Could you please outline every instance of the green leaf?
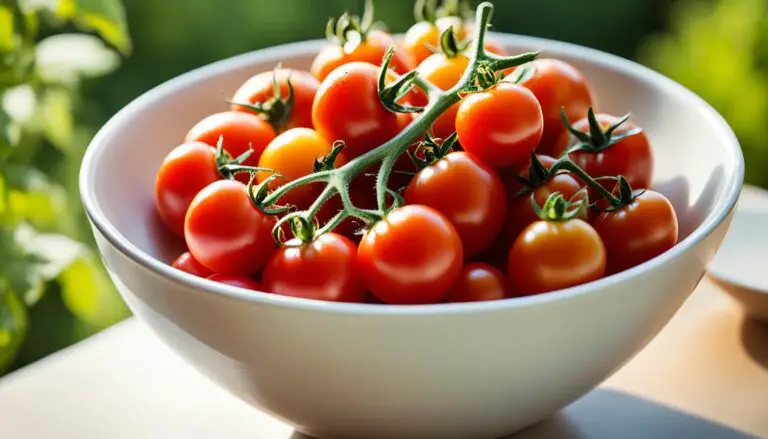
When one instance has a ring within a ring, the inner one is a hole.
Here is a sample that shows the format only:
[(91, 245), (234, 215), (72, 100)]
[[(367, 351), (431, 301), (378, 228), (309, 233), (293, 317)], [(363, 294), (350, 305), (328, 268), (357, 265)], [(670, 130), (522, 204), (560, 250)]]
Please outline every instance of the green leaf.
[(10, 367), (23, 343), (28, 327), (27, 313), (25, 308), (15, 295), (6, 290), (0, 289), (0, 375)]
[(37, 229), (45, 231), (59, 231), (68, 230), (72, 219), (68, 212), (66, 191), (59, 185), (49, 180), (45, 174), (33, 168), (21, 166), (8, 167), (5, 176), (9, 191), (8, 199), (10, 219), (16, 223), (27, 221)]
[(13, 145), (11, 132), (12, 130), (12, 122), (10, 117), (4, 110), (0, 105), (0, 151)]
[(44, 132), (47, 138), (54, 146), (63, 151), (67, 151), (72, 148), (72, 143), (74, 131), (73, 106), (71, 95), (65, 90), (58, 88), (51, 88), (45, 94), (41, 106), (43, 121)]
[(63, 18), (73, 20), (78, 27), (96, 32), (105, 40), (114, 46), (124, 54), (130, 53), (132, 49), (127, 27), (127, 23), (124, 9), (120, 0), (59, 0), (56, 13)]
[(129, 316), (130, 312), (114, 288), (104, 268), (93, 255), (88, 255), (77, 260), (62, 272), (58, 280), (61, 287), (62, 299), (69, 310), (81, 320), (90, 325), (101, 328), (107, 327)]
[(80, 34), (60, 34), (46, 38), (38, 43), (36, 50), (36, 67), (38, 75), (47, 83), (60, 83), (70, 85), (76, 85), (80, 78), (103, 76), (115, 70), (120, 62), (119, 56), (105, 45), (102, 40), (92, 35)]
[(29, 84), (23, 84), (7, 89), (2, 95), (0, 110), (2, 109), (11, 122), (21, 125), (29, 125), (33, 123), (37, 106), (36, 102), (37, 98), (35, 91)]
[(0, 5), (0, 53), (5, 52), (10, 52), (14, 50), (16, 46), (16, 38), (14, 30), (14, 19), (13, 12), (6, 6)]
[(28, 252), (20, 243), (18, 236), (22, 235), (31, 229), (20, 224), (15, 231), (0, 227), (0, 261), (4, 261), (0, 266), (0, 287), (13, 293), (19, 297), (34, 296), (42, 286), (42, 280), (37, 274), (37, 267), (42, 261), (36, 256)]

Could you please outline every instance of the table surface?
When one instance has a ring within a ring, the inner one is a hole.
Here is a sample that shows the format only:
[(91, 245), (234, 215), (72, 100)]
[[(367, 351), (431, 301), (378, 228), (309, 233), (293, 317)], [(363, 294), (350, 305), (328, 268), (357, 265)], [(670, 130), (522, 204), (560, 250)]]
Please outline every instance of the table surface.
[[(29, 439), (49, 438), (64, 439), (220, 439), (308, 439), (284, 424), (246, 405), (205, 379), (168, 350), (138, 321), (131, 319), (85, 341), (0, 380), (0, 438)], [(597, 389), (544, 422), (514, 436), (515, 439), (543, 439), (566, 438), (588, 439), (683, 438), (736, 439), (768, 436), (768, 326), (745, 318), (740, 308), (706, 277), (672, 321), (641, 353)], [(768, 194), (748, 188), (742, 198), (742, 205), (768, 207)]]

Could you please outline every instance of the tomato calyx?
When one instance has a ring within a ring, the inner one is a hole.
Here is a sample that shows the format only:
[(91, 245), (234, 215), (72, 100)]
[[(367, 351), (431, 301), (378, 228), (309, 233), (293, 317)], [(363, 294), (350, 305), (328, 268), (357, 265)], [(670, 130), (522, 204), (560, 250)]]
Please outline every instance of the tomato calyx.
[(462, 54), (470, 46), (470, 40), (458, 41), (454, 28), (450, 27), (440, 35), (440, 51), (448, 58), (454, 58)]
[(314, 172), (317, 173), (317, 172), (330, 171), (336, 168), (336, 163), (338, 156), (343, 149), (346, 145), (344, 141), (338, 140), (333, 143), (331, 151), (326, 155), (320, 159), (316, 159), (314, 163)]
[(374, 20), (374, 11), (373, 0), (366, 0), (362, 16), (352, 15), (346, 12), (336, 19), (332, 18), (328, 21), (326, 28), (326, 38), (330, 41), (342, 47), (345, 53), (352, 53), (358, 46), (366, 41), (367, 34), (377, 26)]
[(589, 206), (599, 212), (611, 212), (619, 210), (634, 203), (636, 199), (644, 194), (648, 189), (642, 189), (634, 190), (627, 179), (622, 175), (608, 178), (617, 182), (615, 191), (618, 192), (612, 199), (607, 199), (609, 207), (601, 207), (600, 199)]
[(435, 24), (437, 19), (447, 17), (455, 17), (463, 19), (467, 19), (472, 18), (473, 12), (466, 0), (445, 0), (439, 8), (438, 6), (439, 0), (416, 0), (414, 7), (414, 17), (417, 22), (426, 22)]
[(409, 157), (417, 170), (421, 170), (437, 162), (450, 153), (461, 148), (457, 141), (458, 137), (455, 132), (445, 139), (437, 139), (428, 134), (425, 134), (425, 140), (419, 143), (414, 151), (408, 151)]
[(383, 106), (392, 113), (419, 113), (424, 111), (424, 107), (410, 106), (397, 103), (403, 98), (413, 89), (418, 78), (418, 71), (414, 70), (403, 76), (389, 86), (386, 84), (391, 60), (395, 53), (396, 47), (391, 45), (388, 49), (383, 59), (378, 81), (378, 92), (379, 98)]
[(512, 194), (512, 197), (516, 197), (532, 191), (548, 182), (557, 172), (547, 168), (542, 164), (534, 150), (531, 154), (530, 164), (528, 170), (528, 177), (526, 178), (519, 175), (514, 175), (514, 178), (524, 186), (520, 191)]
[(263, 102), (249, 103), (237, 102), (228, 100), (227, 103), (246, 109), (262, 116), (266, 121), (272, 125), (276, 132), (280, 132), (287, 124), (290, 119), (293, 109), (295, 99), (293, 86), (291, 80), (291, 73), (289, 72), (286, 80), (288, 91), (288, 96), (284, 98), (277, 78), (277, 72), (280, 67), (280, 64), (273, 69), (273, 97)]
[(566, 154), (581, 151), (596, 153), (600, 152), (610, 147), (627, 138), (638, 134), (643, 131), (639, 127), (632, 129), (620, 134), (613, 133), (630, 118), (630, 113), (626, 114), (608, 128), (604, 129), (596, 118), (593, 108), (591, 106), (588, 110), (587, 118), (589, 126), (589, 133), (582, 132), (573, 127), (566, 114), (564, 108), (561, 108), (561, 118), (566, 128), (579, 142), (568, 149)]
[(244, 173), (248, 173), (254, 175), (258, 172), (266, 172), (279, 175), (276, 171), (266, 168), (241, 165), (253, 154), (253, 149), (249, 149), (239, 156), (234, 158), (227, 152), (223, 148), (224, 137), (220, 136), (217, 142), (215, 156), (215, 160), (218, 174), (224, 179), (230, 180), (234, 180), (237, 174)]
[(531, 203), (534, 211), (541, 220), (552, 222), (567, 221), (575, 218), (579, 218), (585, 215), (588, 202), (583, 198), (573, 201), (566, 200), (561, 192), (553, 192), (547, 199), (542, 207), (539, 206), (533, 194), (531, 196)]

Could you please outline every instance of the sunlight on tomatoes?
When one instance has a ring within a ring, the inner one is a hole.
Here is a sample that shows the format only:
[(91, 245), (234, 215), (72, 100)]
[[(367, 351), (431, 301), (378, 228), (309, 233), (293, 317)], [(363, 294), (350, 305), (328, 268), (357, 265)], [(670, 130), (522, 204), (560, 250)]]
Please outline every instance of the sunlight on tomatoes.
[(514, 295), (530, 295), (563, 289), (596, 280), (604, 276), (606, 269), (606, 249), (598, 233), (587, 223), (579, 218), (566, 221), (538, 221), (528, 226), (515, 241), (509, 253), (508, 264), (508, 274)]
[(456, 281), (448, 293), (445, 298), (445, 302), (469, 302), (488, 301), (505, 299), (510, 297), (511, 293), (507, 277), (498, 269), (490, 265), (482, 263), (468, 263), (463, 268)]
[(203, 189), (193, 200), (187, 213), (185, 224), (185, 237), (188, 248), (193, 257), (205, 266), (216, 273), (233, 275), (249, 275), (259, 272), (266, 264), (268, 259), (275, 250), (275, 244), (271, 232), (275, 222), (274, 218), (263, 213), (255, 207), (248, 195), (246, 185), (236, 181), (220, 180)]
[(261, 290), (261, 287), (257, 281), (248, 277), (244, 276), (229, 275), (219, 274), (214, 274), (210, 276), (209, 275), (208, 279), (216, 282), (240, 288), (257, 291)]
[[(418, 66), (417, 70), (420, 76), (433, 84), (443, 90), (447, 90), (455, 86), (460, 80), (468, 65), (469, 60), (465, 55), (461, 54), (451, 57), (442, 53), (438, 53), (428, 57)], [(457, 103), (437, 118), (432, 127), (432, 132), (435, 137), (441, 138), (445, 138), (451, 135), (455, 130), (456, 115), (460, 105)]]
[[(395, 39), (388, 33), (378, 30), (370, 30), (364, 40), (352, 50), (348, 51), (340, 45), (336, 44), (329, 45), (322, 49), (313, 62), (310, 69), (312, 75), (321, 81), (325, 80), (335, 69), (343, 65), (355, 62), (361, 62), (370, 63), (376, 66), (380, 66), (388, 48), (396, 43)], [(415, 65), (409, 53), (405, 51), (396, 51), (391, 61), (390, 66), (395, 72), (403, 74), (413, 69)]]
[(428, 304), (441, 302), (461, 271), (463, 256), (461, 241), (454, 227), (447, 218), (432, 208), (418, 205), (410, 205), (393, 210), (382, 220), (376, 223), (363, 237), (359, 245), (356, 266), (365, 286), (381, 301), (388, 304)]
[(296, 240), (289, 241), (273, 255), (264, 271), (263, 280), (265, 290), (272, 293), (289, 296), (320, 300), (342, 302), (363, 302), (367, 293), (356, 273), (355, 263), (357, 251), (355, 244), (348, 239), (335, 233), (328, 233), (315, 238), (312, 242), (306, 243)]
[(199, 262), (188, 252), (184, 252), (176, 259), (171, 264), (174, 268), (199, 277), (206, 278), (214, 274), (213, 272)]

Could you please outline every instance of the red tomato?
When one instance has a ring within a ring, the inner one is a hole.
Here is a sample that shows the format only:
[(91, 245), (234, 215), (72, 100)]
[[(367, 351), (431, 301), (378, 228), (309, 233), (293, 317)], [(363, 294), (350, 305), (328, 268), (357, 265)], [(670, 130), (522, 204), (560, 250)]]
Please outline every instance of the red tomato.
[(538, 149), (540, 153), (558, 157), (564, 152), (568, 145), (569, 136), (561, 118), (561, 109), (564, 109), (569, 121), (573, 123), (586, 114), (588, 109), (595, 105), (595, 97), (590, 85), (580, 71), (568, 63), (555, 59), (536, 59), (530, 64), (531, 72), (530, 77), (521, 84), (530, 89), (538, 100), (541, 106), (544, 119), (543, 135)]
[(605, 247), (597, 232), (587, 223), (579, 218), (566, 221), (537, 221), (526, 228), (517, 239), (510, 250), (508, 262), (508, 273), (514, 295), (528, 295), (542, 293), (567, 288), (596, 280), (604, 276), (606, 268), (606, 252)]
[(499, 270), (487, 264), (481, 263), (468, 263), (464, 268), (445, 298), (445, 302), (470, 302), (500, 300), (510, 297), (510, 290), (506, 276)]
[(407, 204), (425, 205), (435, 209), (447, 217), (455, 227), (463, 244), (463, 253), (466, 258), (472, 257), (489, 246), (501, 229), (506, 211), (506, 196), (502, 182), (493, 169), (467, 152), (453, 152), (419, 172), (405, 190), (405, 200)]
[(214, 273), (192, 257), (192, 256), (189, 252), (185, 252), (179, 256), (171, 265), (175, 268), (185, 272), (199, 277), (206, 278), (214, 274)]
[(200, 192), (191, 203), (185, 220), (185, 236), (187, 245), (192, 256), (209, 269), (217, 273), (231, 275), (249, 275), (259, 272), (265, 265), (276, 247), (271, 232), (275, 222), (274, 218), (263, 213), (254, 206), (247, 192), (247, 187), (239, 182), (228, 180), (221, 180), (211, 184)]
[(342, 140), (346, 142), (344, 153), (347, 158), (352, 159), (386, 142), (398, 134), (413, 119), (409, 114), (394, 114), (383, 106), (378, 96), (378, 68), (372, 64), (356, 62), (347, 64), (331, 73), (322, 83), (313, 104), (313, 119), (315, 128), (322, 136), (330, 141)]
[[(289, 77), (294, 96), (294, 101), (285, 125), (281, 127), (281, 131), (299, 127), (312, 128), (312, 107), (314, 98), (319, 86), (318, 80), (308, 72), (300, 70), (286, 69), (278, 69), (274, 72), (264, 72), (256, 75), (249, 79), (237, 90), (232, 99), (236, 103), (254, 104), (267, 102), (274, 98), (273, 81), (276, 79), (279, 86), (281, 99), (285, 101), (289, 96), (288, 81)], [(250, 112), (247, 108), (237, 105), (232, 105), (232, 110)]]
[(466, 151), (472, 153), (485, 162), (497, 167), (509, 167), (519, 170), (528, 163), (531, 153), (537, 146), (541, 138), (543, 126), (542, 110), (536, 98), (531, 91), (519, 85), (502, 82), (488, 90), (469, 95), (461, 102), (456, 119), (456, 129), (460, 143)]
[[(593, 178), (604, 177), (615, 177), (622, 174), (634, 189), (650, 188), (652, 182), (653, 162), (653, 156), (649, 141), (645, 133), (641, 132), (621, 140), (617, 143), (598, 152), (582, 151), (571, 153), (569, 158)], [(604, 129), (618, 122), (619, 118), (605, 114), (597, 114), (596, 118)], [(614, 136), (627, 132), (637, 127), (633, 122), (627, 121), (614, 132)], [(580, 120), (574, 124), (574, 128), (583, 132), (589, 132), (589, 125), (586, 118)], [(603, 184), (611, 190), (614, 182)]]
[[(263, 149), (275, 138), (276, 134), (272, 126), (260, 117), (253, 114), (242, 112), (229, 111), (211, 115), (196, 124), (188, 133), (186, 137), (186, 142), (199, 141), (215, 147), (223, 135), (223, 149), (233, 157), (237, 157), (253, 148), (253, 152), (243, 164), (250, 166), (256, 166)], [(240, 181), (247, 182), (247, 173), (238, 177)]]
[[(310, 71), (319, 81), (324, 81), (332, 71), (345, 64), (356, 62), (370, 63), (379, 67), (389, 47), (396, 44), (395, 39), (388, 33), (378, 30), (370, 30), (366, 35), (363, 41), (350, 51), (338, 44), (326, 46), (317, 56), (311, 66)], [(396, 51), (391, 61), (390, 66), (395, 72), (403, 74), (413, 69), (414, 63), (407, 51)]]
[(605, 245), (607, 253), (607, 273), (613, 274), (633, 267), (651, 259), (667, 251), (676, 245), (678, 238), (678, 221), (674, 208), (667, 198), (653, 190), (646, 190), (630, 204), (612, 212), (603, 212), (593, 221), (592, 225), (601, 237)]
[(418, 205), (410, 205), (393, 210), (382, 220), (376, 223), (364, 236), (359, 244), (356, 264), (358, 272), (365, 286), (383, 302), (389, 304), (428, 304), (441, 302), (461, 271), (463, 256), (461, 241), (454, 227), (447, 218), (432, 208)]
[(161, 165), (156, 177), (155, 188), (155, 197), (157, 210), (160, 217), (170, 230), (179, 235), (183, 235), (185, 215), (192, 200), (202, 189), (221, 178), (217, 169), (215, 150), (208, 145), (198, 142), (190, 142), (181, 145), (172, 150), (166, 157)]
[(261, 287), (257, 281), (248, 277), (244, 276), (239, 276), (218, 274), (214, 274), (210, 276), (207, 279), (217, 282), (228, 285), (255, 291), (260, 291)]
[(317, 237), (311, 243), (302, 243), (298, 240), (289, 241), (272, 256), (264, 272), (263, 279), (264, 287), (268, 292), (289, 296), (329, 301), (346, 302), (364, 302), (366, 292), (355, 270), (355, 262), (357, 251), (355, 244), (348, 239), (335, 233), (328, 233)]
[[(259, 161), (259, 167), (271, 169), (281, 174), (282, 178), (273, 179), (270, 183), (270, 189), (275, 189), (285, 183), (313, 173), (315, 161), (327, 155), (332, 150), (332, 145), (315, 131), (308, 128), (294, 128), (279, 135), (271, 142), (263, 152)], [(319, 194), (322, 185), (302, 185), (293, 189), (281, 198), (280, 202), (294, 205), (301, 209), (305, 209), (309, 207)], [(260, 171), (257, 175), (258, 183), (262, 182), (272, 174)]]

